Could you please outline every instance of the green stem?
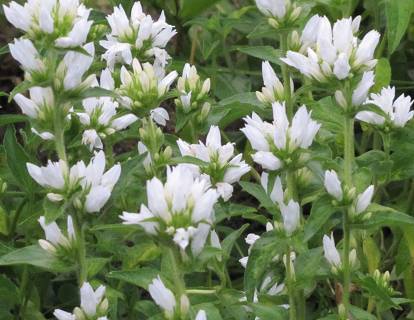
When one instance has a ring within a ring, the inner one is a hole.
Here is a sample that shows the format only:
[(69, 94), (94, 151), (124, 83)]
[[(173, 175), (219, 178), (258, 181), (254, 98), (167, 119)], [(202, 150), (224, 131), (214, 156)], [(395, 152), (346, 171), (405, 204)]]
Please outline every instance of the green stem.
[(85, 238), (84, 229), (79, 212), (75, 212), (75, 228), (77, 245), (78, 255), (78, 281), (80, 287), (86, 280), (87, 282), (87, 266), (86, 257)]
[[(349, 218), (350, 216), (349, 208), (348, 210), (344, 210), (343, 215), (343, 288), (343, 301), (342, 301), (347, 315), (349, 313), (350, 287), (351, 278), (349, 257), (350, 247), (350, 239), (351, 231)], [(347, 187), (350, 188), (353, 186), (352, 179), (352, 166), (354, 159), (354, 121), (353, 117), (347, 114), (344, 120), (344, 180)]]
[(292, 320), (297, 320), (296, 313), (295, 293), (293, 279), (293, 272), (291, 269), (291, 265), (290, 258), (291, 252), (290, 248), (289, 248), (286, 255), (286, 274), (287, 280), (286, 280), (288, 292), (289, 300), (289, 319)]
[[(290, 81), (291, 79), (288, 65), (284, 64), (283, 62), (281, 66), (283, 81), (285, 97), (285, 101), (288, 119), (292, 119), (293, 115), (293, 108), (291, 92), (291, 85)], [(289, 48), (288, 40), (289, 38), (289, 33), (287, 32), (281, 32), (280, 35), (280, 47), (282, 52), (282, 56), (286, 55), (287, 52)]]
[(12, 239), (16, 230), (17, 224), (18, 221), (23, 208), (27, 202), (29, 200), (26, 198), (24, 198), (20, 203), (13, 218), (12, 223), (11, 223), (8, 235), (10, 239)]

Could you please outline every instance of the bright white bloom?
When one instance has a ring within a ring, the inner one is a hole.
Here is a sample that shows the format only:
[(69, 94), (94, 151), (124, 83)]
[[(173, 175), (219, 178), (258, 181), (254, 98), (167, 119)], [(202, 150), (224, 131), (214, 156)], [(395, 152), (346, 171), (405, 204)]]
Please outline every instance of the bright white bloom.
[(292, 235), (297, 229), (299, 227), (300, 223), (300, 208), (299, 203), (296, 202), (292, 200), (291, 199), (287, 205), (283, 203), (279, 203), (279, 207), (282, 215), (283, 221), (283, 228), (288, 236)]
[(55, 45), (63, 48), (80, 46), (85, 43), (91, 26), (93, 22), (88, 20), (90, 9), (86, 9), (83, 4), (79, 4), (79, 0), (30, 0), (22, 6), (14, 1), (10, 2), (9, 6), (2, 5), (7, 20), (17, 28), (27, 32), (28, 37), (33, 38), (39, 38), (39, 34), (48, 38), (53, 37)]
[(192, 110), (200, 108), (210, 108), (210, 104), (207, 102), (211, 84), (209, 78), (203, 81), (201, 79), (199, 75), (195, 66), (186, 63), (183, 69), (182, 76), (178, 78), (177, 83), (177, 89), (180, 95), (175, 101), (175, 104), (180, 108), (186, 113)]
[(326, 235), (324, 235), (323, 240), (324, 255), (328, 262), (334, 267), (339, 268), (341, 265), (341, 258), (339, 253), (337, 249), (336, 250), (335, 242), (332, 233), (330, 238)]
[(372, 111), (362, 111), (356, 114), (356, 119), (376, 125), (382, 125), (388, 123), (395, 127), (404, 127), (409, 120), (413, 119), (414, 111), (410, 111), (413, 102), (409, 96), (401, 95), (394, 101), (395, 97), (395, 87), (388, 87), (381, 90), (380, 94), (371, 94), (370, 99), (365, 103), (377, 105), (387, 116), (387, 118)]
[[(96, 148), (101, 149), (103, 148), (103, 144), (101, 140), (117, 131), (122, 130), (126, 128), (139, 119), (135, 115), (128, 113), (123, 115), (119, 114), (118, 103), (109, 97), (105, 97), (95, 98), (90, 98), (84, 99), (82, 103), (84, 111), (77, 114), (82, 125), (86, 127), (86, 129), (83, 134), (82, 143), (89, 145), (90, 149)], [(113, 90), (113, 80), (108, 69), (102, 71), (100, 87), (110, 90)]]
[(150, 153), (149, 153), (147, 148), (144, 143), (143, 144), (140, 140), (137, 145), (139, 155), (141, 155), (145, 153), (148, 153), (143, 161), (143, 163), (145, 170), (149, 171), (152, 163), (152, 159)]
[(216, 126), (211, 126), (204, 145), (200, 140), (199, 144), (190, 144), (180, 139), (177, 142), (182, 156), (190, 156), (195, 157), (207, 163), (206, 165), (199, 168), (202, 173), (208, 175), (208, 179), (217, 190), (221, 197), (226, 201), (231, 197), (233, 190), (232, 184), (238, 182), (242, 176), (250, 170), (250, 167), (241, 159), (243, 154), (234, 155), (234, 147), (233, 143), (228, 143), (222, 146), (221, 139), (220, 128)]
[(298, 149), (305, 149), (309, 148), (320, 127), (318, 123), (311, 118), (311, 112), (308, 112), (305, 106), (300, 107), (294, 116), (290, 124), (286, 114), (285, 105), (276, 102), (272, 104), (274, 122), (270, 123), (261, 120), (259, 116), (254, 113), (251, 117), (244, 118), (246, 125), (241, 130), (246, 136), (251, 144), (253, 149), (257, 151), (253, 156), (253, 160), (259, 164), (264, 168), (270, 170), (276, 170), (283, 166), (286, 155), (289, 157)]
[(82, 200), (83, 205), (86, 211), (91, 213), (100, 211), (110, 197), (112, 190), (119, 178), (121, 171), (121, 167), (118, 163), (105, 173), (105, 154), (100, 150), (90, 162), (88, 166), (85, 166), (84, 162), (80, 161), (69, 169), (65, 161), (53, 162), (49, 161), (47, 167), (40, 167), (30, 163), (26, 164), (29, 173), (34, 180), (42, 186), (53, 191), (47, 195), (50, 201), (60, 201), (71, 196), (80, 185), (83, 191)]
[(191, 250), (193, 254), (197, 255), (202, 249), (210, 231), (210, 226), (214, 220), (214, 212), (213, 208), (219, 196), (215, 190), (210, 188), (206, 180), (199, 177), (195, 177), (191, 169), (185, 166), (177, 166), (173, 168), (167, 168), (167, 178), (165, 184), (155, 177), (147, 182), (147, 191), (148, 207), (142, 204), (139, 214), (124, 212), (120, 218), (127, 224), (137, 224), (143, 227), (145, 231), (151, 234), (156, 234), (162, 232), (172, 236), (173, 241), (184, 250), (191, 242)]
[(9, 46), (10, 52), (13, 58), (19, 62), (24, 70), (28, 72), (41, 72), (45, 71), (45, 65), (40, 56), (37, 50), (31, 41), (27, 39), (14, 39), (14, 43), (10, 43)]
[(363, 193), (359, 195), (356, 201), (355, 211), (357, 215), (365, 211), (371, 203), (373, 195), (374, 195), (374, 186), (372, 185), (370, 185)]
[(144, 60), (154, 58), (156, 64), (163, 68), (170, 57), (164, 49), (169, 41), (176, 33), (174, 27), (166, 23), (164, 12), (162, 12), (158, 20), (154, 21), (150, 15), (146, 15), (143, 11), (140, 2), (135, 2), (131, 11), (130, 17), (128, 17), (122, 6), (115, 7), (113, 13), (106, 18), (111, 28), (111, 33), (107, 35), (107, 40), (100, 41), (100, 44), (107, 50), (102, 57), (108, 62), (108, 67), (112, 70), (117, 62), (129, 64), (132, 62), (132, 56), (138, 56), (140, 60)]
[(276, 177), (274, 183), (273, 187), (269, 191), (268, 184), (268, 180), (269, 175), (267, 172), (263, 172), (261, 176), (261, 184), (264, 189), (266, 192), (271, 194), (269, 195), (271, 199), (274, 203), (283, 203), (284, 199), (284, 193), (281, 180), (279, 176)]
[(292, 4), (291, 0), (255, 0), (257, 6), (261, 13), (268, 17), (272, 18), (271, 25), (277, 27), (283, 23), (294, 22), (299, 16), (301, 12), (301, 8), (296, 6), (296, 4)]
[(324, 184), (326, 191), (333, 197), (338, 201), (342, 201), (343, 197), (343, 192), (340, 180), (339, 179), (336, 172), (333, 170), (327, 170), (325, 173)]
[(106, 315), (108, 308), (108, 301), (105, 297), (105, 292), (106, 288), (102, 285), (95, 290), (92, 287), (88, 282), (84, 282), (80, 290), (81, 306), (75, 308), (72, 314), (68, 312), (58, 309), (55, 310), (53, 314), (58, 320), (82, 320), (87, 319), (108, 320)]
[(348, 78), (351, 74), (360, 73), (364, 71), (373, 69), (377, 61), (374, 57), (374, 52), (379, 42), (380, 35), (377, 31), (373, 30), (366, 34), (361, 41), (355, 36), (359, 29), (360, 17), (354, 19), (350, 18), (344, 18), (337, 21), (332, 27), (327, 17), (313, 16), (303, 30), (301, 39), (302, 45), (301, 52), (288, 51), (286, 58), (280, 59), (285, 63), (297, 69), (307, 77), (311, 78), (321, 82), (333, 78), (340, 80)]
[(121, 85), (118, 90), (122, 98), (120, 102), (127, 108), (130, 109), (139, 116), (146, 116), (149, 112), (154, 120), (163, 126), (169, 118), (167, 111), (164, 109), (159, 107), (160, 102), (164, 100), (172, 84), (178, 75), (175, 70), (164, 77), (164, 73), (157, 74), (154, 66), (149, 63), (141, 64), (136, 58), (132, 62), (133, 72), (129, 72), (124, 66), (121, 69)]
[[(277, 76), (274, 70), (268, 61), (264, 61), (262, 64), (262, 74), (264, 86), (261, 92), (257, 90), (256, 95), (261, 102), (270, 104), (274, 102), (284, 100), (285, 93), (283, 85)], [(293, 91), (293, 84), (292, 89)]]
[(205, 311), (203, 310), (199, 310), (196, 316), (195, 320), (207, 320), (207, 316)]
[(374, 84), (374, 73), (371, 71), (367, 72), (364, 72), (364, 73), (361, 80), (358, 84), (353, 93), (352, 98), (352, 104), (355, 106), (359, 106), (365, 102), (367, 98), (368, 94), (369, 91)]
[[(260, 236), (253, 233), (251, 233), (246, 236), (245, 241), (249, 246), (248, 251), (248, 253), (249, 255), (252, 249), (252, 248), (256, 241), (260, 239)], [(246, 268), (248, 261), (248, 256), (240, 258), (239, 260), (240, 264), (245, 268)], [(266, 226), (266, 232), (270, 231), (274, 229), (273, 225), (271, 223), (267, 223)]]
[(66, 249), (70, 249), (73, 241), (75, 240), (75, 233), (72, 218), (69, 214), (67, 220), (67, 237), (63, 234), (56, 222), (52, 222), (46, 225), (46, 220), (44, 216), (41, 216), (38, 220), (45, 233), (45, 240), (39, 240), (39, 245), (44, 249), (52, 253), (56, 252), (56, 251), (60, 246)]
[(65, 55), (62, 62), (58, 66), (57, 74), (58, 80), (62, 82), (61, 84), (65, 90), (85, 89), (88, 88), (96, 82), (96, 76), (92, 75), (88, 76), (85, 80), (82, 81), (83, 76), (89, 69), (93, 61), (95, 52), (94, 43), (89, 43), (81, 47), (89, 54), (86, 54), (74, 51), (70, 51), (67, 53)]
[(157, 278), (153, 279), (152, 283), (149, 285), (148, 290), (152, 298), (158, 306), (162, 308), (168, 318), (172, 317), (176, 306), (176, 300), (174, 295), (172, 291), (166, 287), (162, 281), (159, 276)]

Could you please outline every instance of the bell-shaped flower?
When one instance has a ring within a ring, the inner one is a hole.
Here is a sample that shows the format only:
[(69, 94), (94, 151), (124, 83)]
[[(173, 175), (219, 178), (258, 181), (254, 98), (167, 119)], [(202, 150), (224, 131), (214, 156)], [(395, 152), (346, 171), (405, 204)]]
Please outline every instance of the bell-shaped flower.
[(62, 0), (29, 0), (23, 6), (14, 1), (10, 2), (9, 6), (3, 5), (3, 9), (7, 20), (17, 28), (25, 32), (27, 37), (36, 40), (44, 38), (50, 39), (54, 41), (55, 46), (64, 48), (80, 46), (85, 43), (93, 21), (88, 20), (90, 12), (79, 0), (68, 1)]
[(194, 175), (193, 171), (184, 165), (180, 165), (173, 168), (167, 168), (167, 176), (165, 184), (155, 177), (147, 182), (147, 192), (148, 206), (142, 205), (139, 213), (132, 213), (124, 212), (120, 218), (127, 224), (137, 224), (144, 228), (147, 233), (154, 234), (161, 233), (169, 235), (178, 246), (184, 251), (191, 242), (191, 251), (196, 256), (203, 248), (210, 231), (210, 227), (214, 220), (214, 206), (219, 196), (215, 189), (211, 189), (206, 180)]
[(379, 114), (373, 111), (362, 111), (357, 113), (356, 119), (378, 126), (382, 126), (388, 124), (393, 127), (404, 127), (408, 121), (412, 119), (414, 115), (414, 111), (410, 111), (413, 101), (409, 96), (401, 95), (395, 100), (395, 87), (386, 87), (388, 88), (383, 88), (379, 94), (371, 94), (370, 99), (366, 101), (366, 104), (373, 104), (380, 108), (385, 114)]
[[(83, 100), (82, 104), (83, 106), (84, 112), (78, 112), (77, 114), (81, 123), (85, 129), (83, 136), (82, 143), (89, 145), (91, 151), (93, 148), (102, 149), (103, 147), (102, 139), (118, 131), (126, 128), (139, 119), (135, 115), (128, 113), (123, 114), (119, 112), (118, 103), (109, 97), (104, 97), (96, 98), (92, 97)], [(102, 72), (100, 86), (106, 89), (113, 90), (113, 80), (108, 69), (107, 69)]]
[(203, 310), (199, 310), (196, 315), (195, 320), (207, 320), (207, 315), (205, 311)]
[[(266, 104), (271, 104), (277, 101), (283, 101), (285, 97), (285, 91), (283, 85), (277, 76), (274, 70), (268, 61), (264, 61), (262, 64), (262, 74), (264, 86), (261, 92), (257, 90), (256, 95), (258, 100)], [(293, 91), (293, 84), (292, 89)]]
[(172, 318), (174, 314), (176, 306), (176, 299), (174, 294), (171, 290), (166, 287), (162, 281), (159, 276), (157, 278), (153, 279), (152, 283), (149, 285), (148, 290), (152, 298), (155, 302), (164, 312), (167, 318)]
[(88, 282), (84, 282), (80, 290), (80, 296), (81, 302), (80, 307), (75, 308), (72, 313), (67, 312), (60, 309), (55, 309), (53, 315), (59, 320), (80, 320), (89, 319), (104, 320), (108, 320), (106, 315), (108, 310), (108, 301), (105, 295), (106, 288), (102, 285), (95, 290), (92, 287)]
[(300, 224), (300, 208), (299, 203), (296, 202), (292, 200), (290, 200), (287, 205), (283, 203), (279, 203), (279, 206), (281, 213), (283, 221), (283, 230), (285, 231), (286, 235), (291, 236), (298, 228)]
[(75, 234), (72, 217), (68, 214), (67, 221), (67, 236), (64, 235), (59, 227), (56, 222), (52, 222), (47, 224), (44, 216), (41, 216), (38, 221), (43, 229), (45, 234), (45, 240), (41, 239), (39, 240), (39, 244), (43, 249), (48, 251), (54, 253), (61, 248), (64, 250), (70, 249), (72, 246), (74, 240), (75, 242)]
[(363, 213), (368, 207), (371, 204), (374, 193), (374, 186), (370, 185), (364, 192), (357, 197), (355, 207), (355, 212), (357, 215)]
[(367, 99), (369, 91), (374, 84), (374, 73), (371, 71), (367, 72), (364, 72), (362, 78), (356, 87), (352, 95), (352, 102), (353, 106), (359, 106), (363, 104)]
[(330, 238), (326, 235), (324, 235), (323, 240), (323, 244), (324, 254), (326, 259), (333, 268), (339, 269), (341, 266), (341, 258), (339, 253), (337, 249), (336, 250), (335, 242), (333, 237), (332, 233)]
[(107, 49), (102, 58), (107, 61), (108, 67), (112, 70), (117, 62), (128, 64), (132, 63), (132, 57), (136, 56), (142, 61), (147, 61), (154, 58), (156, 64), (164, 68), (170, 56), (166, 52), (165, 48), (170, 39), (176, 34), (174, 27), (166, 23), (164, 12), (162, 12), (158, 20), (154, 21), (151, 16), (144, 13), (140, 1), (134, 3), (131, 12), (130, 17), (128, 17), (122, 6), (115, 7), (113, 13), (106, 17), (111, 29), (111, 33), (107, 35), (107, 40), (100, 41), (100, 45)]
[(279, 176), (276, 177), (272, 188), (270, 189), (268, 185), (269, 183), (269, 175), (267, 172), (263, 172), (261, 176), (261, 184), (263, 188), (269, 195), (271, 200), (275, 203), (283, 203), (284, 199), (284, 193), (282, 184), (281, 180)]
[(14, 39), (14, 43), (9, 44), (10, 53), (14, 59), (18, 61), (21, 65), (24, 71), (29, 75), (32, 73), (43, 73), (46, 69), (45, 63), (43, 61), (39, 53), (33, 44), (29, 39)]
[(325, 172), (324, 181), (324, 185), (327, 192), (338, 201), (342, 201), (343, 199), (343, 192), (340, 180), (339, 179), (336, 172), (333, 170), (328, 170)]
[[(245, 241), (248, 246), (249, 244), (248, 253), (249, 255), (252, 249), (252, 248), (256, 241), (260, 239), (260, 236), (256, 234), (252, 233), (250, 233), (246, 236)], [(249, 256), (246, 256), (239, 259), (239, 261), (243, 268), (246, 268), (248, 261)], [(274, 229), (273, 225), (271, 223), (267, 223), (266, 226), (266, 232), (270, 231)]]
[(257, 6), (260, 12), (269, 18), (269, 22), (273, 27), (277, 28), (281, 26), (289, 25), (297, 20), (301, 12), (301, 7), (297, 7), (295, 3), (290, 0), (255, 0)]
[(181, 109), (182, 109), (185, 114), (193, 110), (200, 109), (203, 107), (205, 108), (211, 105), (207, 101), (209, 97), (208, 96), (210, 89), (210, 80), (209, 78), (203, 81), (198, 74), (196, 67), (186, 63), (183, 70), (182, 76), (178, 78), (177, 83), (177, 89), (179, 93), (179, 97), (175, 101), (176, 106)]
[(259, 116), (253, 113), (252, 117), (248, 117), (244, 118), (246, 125), (241, 130), (246, 136), (256, 153), (252, 156), (254, 161), (259, 164), (265, 169), (270, 170), (276, 170), (282, 167), (286, 162), (290, 163), (299, 159), (291, 159), (297, 150), (306, 149), (310, 147), (320, 127), (318, 123), (311, 118), (311, 112), (308, 112), (305, 106), (300, 107), (290, 123), (287, 117), (284, 103), (282, 104), (276, 102), (272, 104), (274, 122), (270, 123), (261, 120)]
[(96, 76), (93, 74), (83, 79), (85, 74), (89, 69), (94, 59), (95, 49), (93, 43), (89, 43), (81, 47), (86, 51), (84, 52), (70, 51), (66, 53), (62, 61), (59, 65), (57, 69), (57, 73), (56, 86), (63, 89), (67, 91), (74, 90), (84, 90), (96, 83)]
[[(30, 99), (19, 93), (15, 95), (14, 100), (20, 108), (23, 114), (27, 115), (31, 120), (33, 127), (33, 131), (38, 135), (44, 139), (47, 140), (53, 139), (54, 124), (55, 102), (53, 91), (51, 87), (32, 87), (29, 89)], [(67, 119), (69, 111), (68, 108), (61, 108), (61, 112)]]
[(343, 80), (366, 71), (373, 69), (377, 61), (374, 57), (374, 52), (379, 42), (380, 35), (377, 31), (373, 30), (367, 33), (362, 40), (358, 39), (356, 35), (359, 28), (360, 16), (354, 19), (350, 18), (344, 18), (336, 21), (333, 27), (327, 17), (314, 16), (309, 21), (304, 28), (301, 39), (302, 45), (300, 52), (292, 51), (288, 51), (286, 57), (281, 59), (285, 63), (300, 71), (305, 76), (320, 82), (327, 82), (331, 79)]
[(180, 139), (177, 142), (182, 156), (190, 156), (195, 157), (205, 162), (205, 165), (200, 165), (199, 169), (201, 173), (207, 175), (210, 183), (215, 187), (222, 198), (226, 201), (231, 197), (233, 190), (232, 184), (238, 182), (242, 176), (250, 170), (250, 167), (241, 159), (243, 154), (234, 155), (234, 145), (230, 142), (224, 145), (221, 142), (221, 136), (219, 127), (215, 126), (211, 126), (204, 145), (200, 140), (199, 144), (190, 144)]
[(168, 114), (163, 108), (159, 108), (159, 104), (165, 99), (169, 91), (170, 87), (178, 75), (176, 71), (171, 72), (166, 77), (162, 74), (157, 74), (154, 66), (149, 63), (142, 64), (135, 58), (132, 63), (133, 71), (130, 72), (123, 66), (120, 73), (121, 85), (117, 90), (122, 97), (120, 101), (123, 106), (131, 110), (137, 115), (141, 117), (146, 116), (150, 113), (153, 119), (162, 125), (165, 125), (165, 120), (169, 119)]

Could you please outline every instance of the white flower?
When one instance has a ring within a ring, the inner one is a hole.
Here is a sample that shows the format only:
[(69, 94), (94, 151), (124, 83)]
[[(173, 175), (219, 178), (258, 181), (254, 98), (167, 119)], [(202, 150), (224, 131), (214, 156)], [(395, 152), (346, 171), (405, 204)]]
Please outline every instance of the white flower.
[(282, 215), (283, 221), (283, 226), (285, 231), (288, 236), (292, 235), (297, 229), (300, 223), (300, 207), (298, 203), (292, 200), (290, 200), (287, 206), (283, 203), (279, 203), (279, 207)]
[(250, 167), (241, 159), (243, 154), (234, 155), (234, 147), (233, 143), (228, 143), (222, 146), (221, 139), (220, 128), (216, 126), (211, 126), (207, 136), (205, 145), (201, 140), (198, 144), (190, 144), (180, 139), (177, 142), (179, 148), (182, 156), (190, 156), (195, 157), (207, 163), (205, 166), (200, 166), (201, 173), (208, 175), (208, 179), (226, 202), (231, 196), (234, 188), (231, 185), (239, 181), (242, 176), (250, 170)]
[(341, 183), (338, 177), (336, 172), (333, 170), (327, 170), (325, 173), (324, 184), (325, 188), (330, 195), (339, 201), (342, 201), (343, 197), (343, 193)]
[(74, 51), (70, 51), (67, 53), (65, 55), (62, 62), (58, 65), (58, 77), (62, 79), (62, 83), (65, 90), (73, 90), (79, 88), (83, 89), (87, 88), (93, 84), (96, 79), (95, 75), (91, 75), (87, 77), (83, 82), (82, 80), (83, 76), (90, 67), (93, 61), (95, 52), (94, 43), (88, 43), (82, 47), (86, 52), (86, 54)]
[(55, 252), (57, 248), (61, 246), (68, 249), (71, 247), (72, 243), (75, 239), (75, 233), (72, 218), (69, 214), (67, 220), (67, 236), (64, 236), (56, 222), (52, 222), (46, 225), (46, 220), (44, 216), (41, 216), (38, 220), (45, 233), (46, 240), (39, 240), (39, 245), (44, 249), (52, 252)]
[(321, 17), (316, 15), (309, 20), (304, 29), (301, 38), (302, 45), (300, 52), (288, 51), (286, 57), (281, 59), (285, 63), (297, 69), (307, 77), (312, 78), (319, 82), (327, 81), (331, 78), (335, 78), (341, 80), (348, 78), (351, 74), (360, 73), (364, 71), (371, 70), (375, 65), (377, 61), (374, 57), (374, 53), (375, 49), (378, 44), (380, 35), (377, 31), (371, 30), (361, 41), (356, 37), (359, 27), (360, 17), (353, 18), (346, 18), (336, 21), (332, 27), (327, 17)]
[(270, 103), (270, 104), (274, 102), (283, 100), (285, 94), (283, 85), (280, 81), (275, 72), (268, 61), (264, 61), (262, 64), (262, 74), (264, 86), (261, 92), (257, 91), (256, 95), (259, 100), (264, 103)]
[(167, 110), (161, 107), (157, 107), (159, 108), (152, 109), (150, 112), (150, 115), (153, 120), (158, 124), (162, 126), (165, 126), (167, 121), (170, 119)]
[(370, 185), (363, 193), (358, 196), (355, 209), (356, 214), (359, 214), (365, 211), (371, 203), (373, 195), (374, 195), (374, 186), (372, 185)]
[(29, 89), (30, 99), (26, 97), (19, 93), (15, 95), (14, 99), (20, 108), (22, 112), (28, 116), (33, 119), (37, 119), (40, 121), (50, 121), (49, 117), (52, 117), (54, 105), (54, 96), (52, 88), (48, 87), (45, 88), (41, 87), (33, 87)]
[(184, 250), (188, 245), (187, 241), (191, 243), (191, 250), (194, 254), (198, 254), (204, 245), (210, 230), (210, 226), (214, 220), (214, 212), (213, 208), (218, 198), (216, 190), (210, 188), (205, 179), (194, 176), (192, 170), (185, 166), (180, 165), (171, 169), (167, 167), (167, 178), (164, 185), (159, 179), (155, 177), (147, 182), (147, 192), (148, 206), (142, 205), (139, 213), (132, 213), (124, 212), (120, 218), (127, 224), (137, 224), (143, 227), (148, 233), (153, 234), (160, 232), (164, 232), (170, 235), (174, 235), (174, 241)]
[(364, 72), (364, 73), (360, 82), (359, 82), (352, 95), (352, 102), (354, 106), (359, 106), (365, 102), (367, 98), (369, 90), (374, 84), (374, 73), (371, 71), (367, 72)]
[(157, 278), (153, 279), (152, 283), (149, 285), (148, 290), (151, 296), (155, 303), (163, 309), (167, 316), (167, 317), (171, 317), (174, 313), (176, 305), (176, 300), (174, 295), (172, 291), (167, 288), (162, 281), (159, 276)]
[(149, 171), (152, 163), (152, 159), (150, 153), (149, 153), (147, 148), (143, 142), (139, 141), (137, 146), (139, 155), (141, 155), (145, 153), (147, 153), (147, 154), (143, 162), (144, 168), (148, 171)]
[[(287, 117), (284, 103), (282, 104), (276, 102), (272, 104), (274, 123), (263, 122), (254, 112), (252, 116), (244, 118), (246, 125), (241, 130), (246, 136), (251, 144), (253, 149), (257, 151), (253, 156), (253, 160), (261, 165), (265, 168), (271, 170), (276, 170), (283, 166), (283, 155), (290, 154), (299, 149), (305, 149), (309, 148), (320, 127), (318, 123), (311, 118), (311, 112), (308, 112), (305, 106), (300, 107), (290, 123)], [(277, 150), (272, 152), (269, 150)]]
[(42, 61), (38, 52), (31, 41), (27, 39), (14, 39), (14, 43), (10, 43), (9, 46), (10, 52), (13, 58), (19, 62), (24, 70), (28, 72), (41, 72), (45, 71), (45, 65), (43, 61)]
[(81, 306), (75, 308), (73, 314), (64, 311), (59, 309), (56, 309), (53, 314), (58, 320), (76, 320), (87, 319), (108, 320), (105, 314), (107, 313), (108, 305), (108, 301), (105, 297), (106, 288), (102, 285), (95, 290), (92, 287), (88, 282), (84, 282), (81, 287), (80, 292)]
[(289, 0), (255, 0), (256, 4), (258, 8), (265, 16), (270, 17), (275, 19), (277, 25), (282, 22), (290, 22), (296, 20), (299, 16), (302, 8), (298, 7)]
[(203, 310), (199, 310), (196, 316), (195, 320), (207, 320), (207, 316), (205, 311)]
[(22, 6), (13, 1), (7, 6), (3, 5), (5, 15), (8, 21), (18, 28), (28, 33), (28, 37), (37, 38), (45, 33), (47, 37), (53, 36), (57, 47), (75, 47), (80, 46), (85, 42), (93, 21), (88, 21), (90, 9), (86, 9), (83, 4), (79, 4), (78, 0), (69, 1), (65, 0), (30, 0)]
[(336, 250), (335, 242), (332, 233), (330, 238), (326, 235), (324, 235), (323, 240), (324, 255), (327, 260), (332, 266), (337, 268), (341, 266), (341, 258), (339, 253), (337, 249)]
[(133, 49), (141, 60), (153, 57), (157, 63), (164, 67), (169, 57), (164, 48), (172, 37), (176, 34), (174, 27), (166, 23), (164, 12), (161, 13), (158, 21), (154, 21), (150, 15), (146, 15), (143, 11), (140, 2), (135, 2), (132, 8), (129, 19), (121, 4), (114, 8), (114, 12), (106, 18), (111, 28), (111, 33), (107, 35), (107, 39), (99, 42), (107, 50), (102, 58), (107, 61), (109, 69), (113, 70), (114, 65), (118, 62), (130, 64), (132, 60), (132, 51)]
[(410, 111), (413, 102), (409, 96), (401, 95), (394, 101), (395, 97), (395, 87), (388, 87), (381, 90), (380, 94), (371, 94), (370, 99), (365, 102), (378, 106), (387, 116), (387, 120), (383, 115), (380, 115), (372, 111), (362, 111), (356, 114), (356, 119), (376, 125), (383, 125), (387, 121), (396, 127), (404, 127), (409, 120), (413, 119), (414, 111)]
[(261, 184), (265, 191), (268, 193), (270, 192), (270, 197), (273, 202), (278, 203), (283, 203), (284, 199), (284, 193), (281, 180), (279, 176), (278, 175), (275, 179), (274, 184), (271, 190), (268, 190), (268, 178), (269, 174), (267, 172), (263, 172), (261, 176)]

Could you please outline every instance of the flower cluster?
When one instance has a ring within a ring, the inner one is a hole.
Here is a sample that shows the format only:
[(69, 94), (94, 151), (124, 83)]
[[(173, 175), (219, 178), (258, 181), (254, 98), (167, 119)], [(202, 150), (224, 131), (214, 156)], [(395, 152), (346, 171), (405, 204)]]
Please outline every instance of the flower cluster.
[(72, 217), (68, 214), (67, 221), (67, 236), (64, 235), (59, 227), (56, 222), (46, 223), (46, 220), (44, 216), (41, 216), (38, 220), (45, 233), (45, 240), (41, 239), (39, 240), (39, 244), (43, 249), (48, 251), (54, 254), (59, 250), (64, 251), (70, 250), (72, 247), (76, 238), (73, 224)]
[(107, 35), (107, 39), (99, 42), (107, 51), (103, 54), (103, 58), (107, 61), (108, 66), (112, 71), (117, 62), (131, 64), (134, 56), (143, 61), (147, 61), (151, 58), (155, 59), (154, 64), (160, 67), (164, 68), (170, 58), (165, 49), (166, 45), (176, 33), (174, 27), (166, 23), (164, 12), (162, 12), (158, 20), (154, 21), (151, 16), (144, 13), (140, 2), (134, 2), (129, 19), (121, 4), (114, 8), (114, 12), (106, 18), (111, 28), (111, 33)]
[[(283, 85), (277, 76), (274, 70), (268, 61), (264, 61), (262, 64), (262, 74), (264, 86), (261, 92), (259, 91), (256, 92), (256, 95), (259, 101), (270, 105), (275, 102), (279, 101), (280, 102), (285, 99), (285, 90)], [(293, 87), (294, 89), (293, 81), (291, 81), (291, 88), (293, 94)]]
[(303, 8), (297, 6), (290, 0), (255, 0), (256, 4), (258, 8), (262, 14), (269, 18), (268, 23), (275, 28), (284, 27), (292, 25), (299, 17)]
[[(341, 271), (342, 266), (342, 262), (341, 257), (335, 245), (335, 241), (332, 233), (331, 236), (324, 235), (323, 240), (323, 244), (324, 254), (326, 259), (331, 266), (332, 267), (332, 271), (333, 273), (337, 273)], [(352, 249), (349, 254), (349, 260), (351, 267), (355, 266), (356, 264), (356, 250)]]
[(214, 188), (212, 190), (206, 180), (194, 175), (194, 173), (185, 166), (179, 166), (171, 168), (167, 168), (167, 176), (165, 184), (155, 177), (147, 182), (147, 191), (148, 207), (142, 203), (139, 213), (132, 213), (124, 212), (120, 218), (127, 224), (137, 224), (143, 227), (148, 234), (165, 234), (169, 237), (172, 237), (174, 242), (184, 251), (191, 242), (191, 250), (194, 255), (199, 254), (203, 248), (210, 231), (211, 226), (214, 221), (214, 212), (213, 208), (219, 196)]
[(105, 297), (105, 293), (106, 289), (105, 286), (99, 286), (95, 291), (92, 287), (88, 282), (84, 282), (80, 290), (80, 298), (81, 300), (80, 307), (76, 307), (73, 311), (73, 314), (60, 309), (56, 309), (53, 314), (58, 320), (108, 320), (107, 316), (106, 316), (108, 308), (108, 301)]
[(106, 161), (104, 151), (99, 151), (87, 166), (81, 161), (77, 162), (73, 167), (69, 168), (67, 163), (63, 160), (56, 162), (49, 161), (46, 167), (40, 167), (31, 163), (27, 163), (27, 168), (31, 176), (36, 182), (50, 191), (47, 195), (48, 199), (55, 202), (70, 200), (72, 196), (77, 195), (75, 204), (90, 213), (97, 212), (103, 207), (110, 197), (113, 188), (119, 178), (121, 171), (121, 166), (117, 164), (104, 173)]
[(370, 70), (375, 66), (377, 61), (374, 57), (374, 51), (379, 41), (380, 35), (377, 31), (373, 30), (366, 34), (362, 40), (359, 40), (356, 35), (359, 30), (360, 16), (354, 19), (350, 18), (346, 18), (336, 21), (333, 27), (327, 17), (314, 16), (308, 22), (304, 29), (301, 39), (303, 44), (301, 52), (288, 51), (286, 57), (281, 59), (285, 63), (297, 69), (306, 76), (320, 82), (326, 82), (334, 78), (340, 80), (348, 78), (355, 74)]
[(305, 106), (300, 107), (293, 118), (291, 122), (288, 120), (284, 103), (276, 102), (272, 104), (273, 112), (273, 123), (263, 121), (257, 114), (253, 113), (251, 117), (244, 118), (246, 125), (241, 130), (246, 136), (256, 153), (252, 155), (254, 161), (259, 164), (265, 169), (274, 171), (292, 163), (297, 163), (300, 155), (296, 151), (302, 149), (306, 149), (310, 147), (320, 127), (318, 123), (311, 118), (311, 112), (308, 112)]
[(191, 165), (192, 169), (196, 170), (197, 173), (201, 172), (203, 178), (206, 178), (207, 182), (217, 189), (217, 191), (222, 198), (226, 201), (230, 198), (233, 192), (233, 184), (240, 180), (240, 178), (250, 170), (250, 168), (242, 159), (242, 154), (234, 155), (234, 146), (231, 142), (224, 145), (221, 144), (221, 138), (220, 129), (216, 126), (211, 126), (204, 145), (200, 140), (199, 144), (190, 144), (180, 139), (177, 142), (182, 156), (190, 156), (195, 157), (205, 162), (205, 165), (195, 166), (197, 165)]

